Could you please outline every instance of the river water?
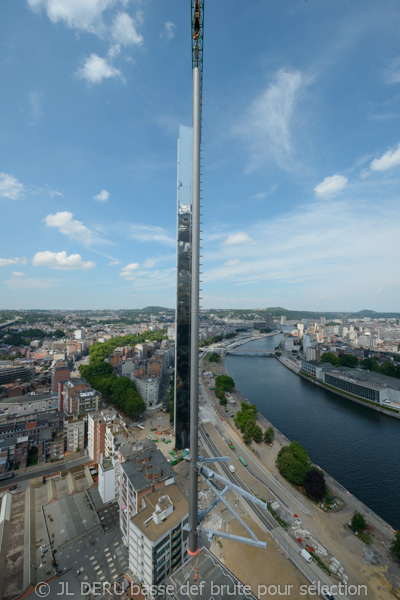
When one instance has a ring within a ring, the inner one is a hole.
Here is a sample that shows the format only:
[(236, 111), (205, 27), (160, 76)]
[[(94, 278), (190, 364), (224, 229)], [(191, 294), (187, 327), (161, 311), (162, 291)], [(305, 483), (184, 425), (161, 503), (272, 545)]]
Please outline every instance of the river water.
[[(251, 403), (256, 404), (258, 410), (289, 439), (299, 441), (308, 452), (312, 461), (321, 467), (370, 508), (396, 529), (400, 529), (400, 420), (388, 417), (316, 386), (293, 373), (274, 358), (268, 357), (240, 356), (227, 355), (226, 360), (226, 369), (240, 391)], [(275, 349), (283, 335), (276, 335), (245, 344), (244, 349)]]

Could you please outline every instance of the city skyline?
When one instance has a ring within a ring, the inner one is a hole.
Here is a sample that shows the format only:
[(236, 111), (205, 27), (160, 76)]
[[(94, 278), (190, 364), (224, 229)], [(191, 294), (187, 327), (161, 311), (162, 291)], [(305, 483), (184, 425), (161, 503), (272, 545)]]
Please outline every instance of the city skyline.
[[(400, 56), (396, 50), (399, 10), (397, 2), (350, 2), (337, 5), (312, 1), (289, 5), (258, 2), (232, 8), (227, 2), (208, 5), (205, 31), (203, 161), (203, 308), (245, 308), (269, 306), (325, 311), (357, 311), (366, 308), (383, 312), (397, 311), (400, 286), (395, 275), (399, 258), (400, 141), (396, 103), (400, 95)], [(2, 6), (0, 70), (4, 91), (0, 100), (0, 201), (3, 225), (0, 243), (0, 308), (140, 308), (150, 305), (174, 307), (176, 288), (176, 142), (179, 124), (191, 126), (191, 74), (190, 7), (182, 2), (171, 6), (149, 1), (83, 0), (76, 4), (63, 0), (29, 0)]]

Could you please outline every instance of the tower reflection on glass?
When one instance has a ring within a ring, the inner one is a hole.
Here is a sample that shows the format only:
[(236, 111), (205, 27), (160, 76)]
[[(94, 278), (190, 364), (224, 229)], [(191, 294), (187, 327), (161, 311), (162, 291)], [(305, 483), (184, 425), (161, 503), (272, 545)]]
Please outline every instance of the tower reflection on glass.
[(175, 347), (176, 351), (175, 370), (175, 421), (174, 425), (176, 437), (175, 447), (179, 450), (189, 447), (190, 413), (190, 333), (191, 279), (191, 223), (192, 219), (191, 202), (192, 154), (192, 127), (180, 126), (178, 144), (178, 171), (177, 194), (178, 198), (177, 249), (177, 295), (176, 318), (176, 340)]

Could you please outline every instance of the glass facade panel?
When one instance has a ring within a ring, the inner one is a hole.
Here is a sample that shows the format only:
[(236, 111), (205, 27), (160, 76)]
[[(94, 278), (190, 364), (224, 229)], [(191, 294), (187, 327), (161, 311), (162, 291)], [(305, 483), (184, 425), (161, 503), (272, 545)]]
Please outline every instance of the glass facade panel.
[(325, 374), (325, 382), (333, 386), (342, 390), (366, 399), (379, 403), (379, 391), (366, 387), (357, 384), (357, 383), (344, 380), (338, 378), (329, 374)]
[(192, 145), (192, 128), (180, 126), (179, 131), (178, 154), (178, 192), (177, 279), (176, 335), (175, 388), (175, 421), (176, 449), (183, 449), (189, 447), (190, 413), (190, 309), (191, 287), (191, 223), (192, 219), (191, 210)]

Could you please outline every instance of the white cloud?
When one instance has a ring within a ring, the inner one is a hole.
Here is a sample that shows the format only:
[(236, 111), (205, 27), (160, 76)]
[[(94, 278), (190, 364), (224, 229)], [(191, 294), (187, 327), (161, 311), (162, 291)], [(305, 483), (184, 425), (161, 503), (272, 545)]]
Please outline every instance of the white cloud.
[(135, 269), (126, 272), (125, 276), (122, 272), (120, 275), (129, 281), (134, 281), (134, 290), (152, 290), (159, 295), (161, 289), (164, 297), (165, 291), (170, 288), (174, 289), (176, 285), (176, 267), (163, 269), (157, 269), (153, 271), (150, 271)]
[(143, 37), (137, 32), (134, 20), (132, 18), (127, 12), (119, 12), (115, 17), (112, 27), (112, 35), (114, 40), (119, 44), (123, 46), (134, 45), (140, 45), (143, 41)]
[(76, 73), (79, 78), (84, 79), (93, 84), (101, 83), (105, 79), (116, 77), (124, 80), (120, 70), (114, 67), (103, 58), (94, 53), (92, 53), (85, 61), (83, 65)]
[(241, 263), (239, 259), (230, 259), (224, 263), (224, 265), (229, 266), (235, 266)]
[(238, 232), (227, 236), (229, 237), (225, 240), (224, 245), (228, 246), (233, 245), (246, 244), (253, 243), (253, 241), (246, 233), (242, 232)]
[(50, 289), (64, 280), (46, 280), (33, 278), (19, 277), (14, 277), (4, 282), (10, 290), (14, 291), (18, 291), (26, 289)]
[(14, 277), (23, 277), (26, 275), (22, 272), (18, 271), (13, 271), (15, 272), (12, 272), (11, 276)]
[(400, 58), (396, 58), (389, 66), (386, 71), (385, 76), (385, 81), (388, 83), (400, 83)]
[(342, 191), (348, 183), (348, 179), (344, 176), (335, 174), (335, 175), (327, 177), (320, 183), (316, 185), (314, 189), (316, 196), (323, 198), (330, 198), (336, 195)]
[(3, 258), (0, 258), (0, 267), (2, 267), (19, 264), (25, 265), (27, 262), (27, 258), (25, 257), (14, 257), (16, 258), (11, 258), (7, 259)]
[(110, 194), (107, 190), (103, 189), (102, 189), (99, 194), (95, 195), (94, 198), (96, 201), (100, 202), (104, 202), (104, 203), (108, 201)]
[(122, 268), (120, 275), (120, 276), (127, 280), (132, 280), (136, 279), (134, 272), (138, 270), (140, 265), (138, 264), (140, 263), (131, 263)]
[(36, 124), (43, 115), (42, 104), (42, 94), (36, 91), (31, 91), (28, 97), (28, 100), (31, 113), (32, 121), (33, 124)]
[(28, 0), (28, 4), (31, 9), (37, 11), (44, 9), (49, 19), (54, 23), (63, 22), (69, 27), (87, 31), (98, 34), (101, 34), (104, 28), (102, 17), (104, 11), (116, 4), (116, 0)]
[(115, 259), (115, 260), (110, 261), (108, 264), (108, 266), (112, 266), (119, 265), (120, 263), (120, 261), (119, 261)]
[(37, 252), (32, 259), (32, 264), (35, 266), (43, 266), (54, 269), (63, 270), (71, 270), (76, 269), (85, 270), (93, 268), (96, 264), (94, 261), (82, 261), (80, 254), (75, 254), (67, 255), (66, 251), (55, 252), (47, 251)]
[(108, 59), (111, 61), (119, 55), (121, 51), (121, 47), (120, 44), (112, 44), (107, 54)]
[(99, 241), (95, 232), (86, 227), (81, 221), (73, 219), (73, 214), (68, 211), (61, 211), (54, 214), (47, 215), (44, 220), (47, 227), (51, 227), (58, 228), (61, 233), (81, 243), (86, 246), (92, 245), (95, 241)]
[(12, 200), (16, 200), (24, 195), (24, 188), (23, 184), (18, 181), (14, 176), (4, 173), (0, 173), (0, 197), (7, 198)]
[(138, 241), (143, 242), (157, 242), (164, 245), (175, 246), (176, 242), (175, 238), (169, 237), (163, 228), (158, 226), (134, 225), (130, 225), (130, 237)]
[(276, 74), (273, 82), (254, 99), (246, 113), (244, 118), (235, 131), (245, 139), (250, 151), (250, 159), (249, 170), (254, 170), (264, 165), (268, 161), (272, 159), (282, 168), (287, 169), (293, 152), (292, 141), (292, 129), (296, 107), (300, 96), (308, 83), (301, 71), (288, 71), (281, 69)]
[(390, 169), (394, 167), (400, 166), (400, 143), (396, 149), (392, 150), (388, 150), (381, 158), (375, 159), (371, 162), (370, 169), (373, 171), (385, 171)]
[(175, 24), (169, 21), (164, 24), (164, 29), (161, 34), (161, 37), (165, 38), (168, 42), (174, 38), (175, 32)]
[(41, 194), (48, 194), (51, 198), (60, 197), (64, 197), (64, 193), (57, 190), (52, 189), (46, 184), (44, 187), (33, 185), (30, 186), (30, 191), (31, 193), (36, 195)]
[[(282, 297), (296, 305), (299, 301), (310, 304), (310, 298), (324, 296), (343, 306), (342, 311), (362, 304), (363, 298), (368, 297), (368, 289), (384, 289), (394, 302), (400, 291), (398, 279), (393, 279), (399, 260), (398, 232), (400, 228), (400, 216), (396, 201), (386, 201), (380, 195), (372, 194), (371, 199), (366, 198), (361, 189), (360, 197), (349, 202), (334, 200), (304, 205), (263, 222), (256, 222), (249, 232), (256, 243), (246, 246), (246, 252), (242, 254), (240, 263), (226, 265), (237, 258), (237, 247), (224, 244), (211, 246), (204, 255), (204, 271), (203, 280), (206, 293), (224, 286), (224, 292), (232, 298), (240, 297), (239, 287), (243, 286), (248, 297), (248, 305), (252, 305), (253, 298), (262, 291), (279, 303)], [(384, 265), (376, 251), (376, 247), (385, 247), (386, 261)]]

